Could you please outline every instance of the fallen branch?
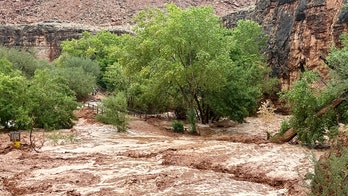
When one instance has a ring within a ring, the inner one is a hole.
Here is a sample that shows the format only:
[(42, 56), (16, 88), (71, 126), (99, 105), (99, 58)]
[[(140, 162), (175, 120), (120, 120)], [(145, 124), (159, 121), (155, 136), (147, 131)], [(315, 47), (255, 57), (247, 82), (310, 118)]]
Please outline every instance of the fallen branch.
[[(280, 133), (278, 133), (270, 137), (269, 140), (270, 142), (275, 143), (281, 144), (287, 142), (288, 142), (294, 138), (297, 134), (297, 132), (295, 129), (291, 128), (290, 128), (285, 131), (286, 132)], [(335, 108), (339, 106), (344, 100), (342, 97), (343, 96), (340, 96), (332, 101), (327, 105), (322, 108), (315, 114), (319, 117), (326, 113), (330, 108)]]
[[(43, 147), (44, 143), (44, 139), (43, 140), (41, 144), (42, 145), (38, 147), (33, 139), (32, 132), (33, 132), (33, 128), (32, 130), (31, 128), (29, 138), (30, 142), (30, 146), (34, 151), (38, 153), (40, 152), (39, 149), (41, 149)], [(44, 136), (42, 137), (44, 138)]]

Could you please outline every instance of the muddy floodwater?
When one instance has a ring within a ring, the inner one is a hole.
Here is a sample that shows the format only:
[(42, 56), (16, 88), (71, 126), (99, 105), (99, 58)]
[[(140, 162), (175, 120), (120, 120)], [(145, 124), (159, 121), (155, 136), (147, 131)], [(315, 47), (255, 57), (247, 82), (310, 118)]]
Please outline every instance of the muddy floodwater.
[(302, 179), (307, 172), (313, 171), (313, 154), (319, 155), (323, 153), (293, 144), (276, 144), (268, 143), (266, 139), (266, 131), (274, 132), (279, 128), (281, 116), (277, 116), (273, 123), (265, 123), (256, 118), (248, 118), (246, 123), (237, 125), (227, 128), (217, 128), (213, 131), (202, 132), (202, 136), (195, 136), (187, 134), (176, 134), (166, 128), (171, 125), (169, 121), (154, 119), (145, 120), (137, 117), (131, 118), (127, 133), (119, 133), (111, 126), (98, 123), (89, 119), (80, 118), (72, 130), (62, 130), (43, 134), (38, 131), (34, 135), (37, 143), (44, 143), (39, 153), (30, 150), (24, 145), (28, 140), (28, 133), (22, 132), (22, 149), (13, 149), (6, 133), (1, 134), (0, 167), (0, 196), (21, 195), (35, 196), (44, 195), (69, 195), (101, 195), (105, 196), (124, 195), (234, 195), (238, 196), (267, 195), (305, 195), (308, 190), (305, 185), (309, 183)]

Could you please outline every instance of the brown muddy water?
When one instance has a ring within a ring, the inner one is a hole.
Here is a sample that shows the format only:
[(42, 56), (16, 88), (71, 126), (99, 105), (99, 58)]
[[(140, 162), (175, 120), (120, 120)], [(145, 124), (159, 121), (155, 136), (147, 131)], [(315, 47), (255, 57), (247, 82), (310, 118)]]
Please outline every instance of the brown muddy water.
[(73, 129), (46, 133), (34, 132), (36, 142), (44, 144), (39, 153), (32, 151), (25, 145), (28, 141), (28, 133), (22, 132), (22, 149), (14, 149), (9, 141), (8, 135), (4, 133), (0, 136), (1, 145), (0, 156), (0, 196), (21, 195), (35, 196), (44, 195), (61, 196), (84, 195), (101, 195), (105, 196), (122, 195), (231, 195), (239, 196), (277, 195), (306, 195), (308, 181), (302, 179), (307, 172), (313, 171), (313, 153), (318, 157), (322, 152), (291, 144), (276, 144), (268, 143), (266, 139), (266, 131), (273, 132), (279, 129), (282, 116), (276, 116), (271, 123), (262, 122), (259, 118), (247, 118), (247, 123), (234, 125), (233, 127), (210, 129), (200, 126), (202, 136), (195, 136), (187, 134), (176, 134), (167, 129), (170, 125), (169, 121), (154, 119), (144, 119), (131, 117), (128, 133), (118, 133), (114, 127), (97, 123), (90, 119), (80, 118)]

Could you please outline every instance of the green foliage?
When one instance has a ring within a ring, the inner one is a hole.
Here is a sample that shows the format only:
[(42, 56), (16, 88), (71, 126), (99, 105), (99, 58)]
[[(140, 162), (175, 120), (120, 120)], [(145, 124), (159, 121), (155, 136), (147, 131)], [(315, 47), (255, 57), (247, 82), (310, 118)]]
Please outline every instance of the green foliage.
[(92, 90), (96, 85), (96, 81), (100, 74), (100, 69), (97, 63), (89, 59), (78, 57), (72, 57), (67, 55), (63, 55), (54, 63), (57, 65), (55, 69), (52, 70), (52, 73), (57, 76), (64, 78), (67, 82), (69, 88), (75, 92), (77, 98), (83, 98), (87, 97)]
[(98, 120), (99, 120), (104, 123), (111, 124), (117, 127), (118, 132), (125, 132), (127, 128), (127, 120), (126, 116), (127, 108), (127, 103), (125, 94), (122, 92), (120, 92), (116, 94), (118, 95), (112, 95), (102, 100), (102, 105), (101, 105), (103, 113), (97, 116)]
[(39, 60), (34, 56), (31, 54), (27, 52), (14, 49), (4, 48), (6, 47), (0, 47), (0, 58), (5, 58), (10, 61), (13, 65), (13, 68), (22, 72), (23, 75), (30, 78), (33, 77), (36, 69), (40, 69), (49, 66), (48, 62), (47, 62), (43, 60)]
[(100, 68), (97, 62), (93, 61), (90, 59), (83, 57), (77, 57), (71, 56), (64, 54), (65, 55), (61, 55), (55, 62), (55, 63), (58, 67), (69, 68), (73, 68), (80, 67), (85, 73), (94, 77), (99, 77), (100, 75)]
[(348, 4), (346, 3), (344, 3), (342, 7), (343, 10), (348, 10)]
[[(307, 72), (302, 76), (300, 80), (295, 83), (290, 91), (283, 96), (288, 102), (293, 116), (289, 121), (290, 127), (294, 128), (297, 131), (300, 141), (306, 144), (312, 145), (324, 142), (324, 135), (328, 135), (331, 139), (337, 135), (338, 122), (344, 123), (348, 123), (348, 104), (346, 100), (347, 99), (348, 85), (348, 34), (342, 34), (341, 38), (342, 48), (332, 47), (327, 59), (328, 66), (331, 68), (330, 75), (330, 80), (325, 89), (321, 88), (315, 87), (319, 80), (318, 76), (314, 73)], [(344, 101), (335, 107), (329, 107), (336, 97)], [(317, 113), (324, 108), (325, 108), (325, 112)]]
[(345, 147), (339, 155), (335, 153), (330, 153), (327, 159), (322, 159), (316, 163), (314, 174), (307, 174), (308, 179), (312, 180), (311, 183), (311, 194), (309, 195), (315, 196), (338, 195), (348, 195), (348, 149)]
[(283, 95), (282, 98), (287, 100), (292, 116), (289, 122), (290, 126), (297, 131), (298, 139), (304, 144), (313, 146), (324, 141), (324, 136), (327, 131), (333, 130), (332, 128), (337, 125), (336, 114), (333, 109), (330, 109), (322, 115), (317, 115), (318, 111), (329, 103), (336, 97), (327, 91), (322, 90), (319, 88), (315, 88), (314, 85), (318, 80), (318, 75), (312, 72), (305, 72), (298, 81), (294, 83), (290, 91)]
[(147, 109), (152, 108), (149, 104), (154, 103), (161, 108), (172, 109), (185, 107), (189, 110), (197, 110), (201, 121), (205, 123), (214, 116), (228, 116), (239, 121), (256, 110), (258, 101), (261, 94), (261, 84), (267, 71), (263, 62), (264, 58), (260, 53), (260, 49), (264, 46), (264, 39), (259, 25), (250, 21), (243, 21), (233, 30), (222, 28), (219, 17), (215, 16), (211, 7), (193, 7), (183, 10), (173, 4), (168, 4), (165, 11), (157, 9), (151, 9), (140, 12), (135, 20), (137, 24), (134, 30), (137, 36), (125, 38), (124, 53), (121, 57), (119, 62), (125, 68), (125, 72), (130, 76), (131, 82), (141, 82), (141, 94)]
[(284, 134), (287, 130), (291, 128), (291, 126), (288, 120), (285, 120), (281, 122), (281, 124), (280, 131), (278, 131), (282, 134)]
[(172, 128), (174, 132), (180, 133), (184, 133), (184, 127), (183, 123), (178, 121), (174, 121), (172, 124)]
[(63, 41), (61, 45), (63, 54), (68, 54), (71, 56), (87, 58), (99, 63), (101, 73), (101, 77), (98, 78), (98, 83), (104, 87), (105, 87), (105, 82), (101, 79), (108, 66), (118, 62), (118, 59), (123, 50), (121, 50), (123, 43), (123, 36), (119, 36), (107, 31), (103, 31), (93, 36), (89, 32), (84, 32), (82, 38), (78, 40), (73, 39), (69, 41)]
[(28, 103), (31, 100), (28, 100), (27, 91), (28, 82), (26, 78), (22, 76), (20, 71), (14, 70), (12, 63), (4, 58), (0, 59), (0, 120), (0, 124), (6, 128), (18, 129), (23, 128), (29, 128), (32, 120), (29, 115), (30, 107), (29, 109)]
[(80, 67), (77, 67), (73, 68), (64, 68), (56, 69), (53, 74), (58, 74), (55, 76), (59, 76), (62, 78), (68, 82), (66, 83), (69, 87), (75, 94), (78, 99), (82, 99), (88, 97), (88, 96), (96, 85), (96, 78), (88, 74)]
[(258, 104), (259, 99), (261, 95), (261, 89), (256, 85), (251, 85), (249, 80), (247, 74), (242, 67), (238, 67), (237, 69), (229, 71), (228, 81), (226, 86), (222, 90), (209, 95), (210, 96), (209, 103), (214, 109), (214, 112), (219, 116), (227, 116), (234, 120), (242, 123), (244, 118), (256, 112)]
[(187, 118), (190, 125), (190, 132), (194, 134), (197, 133), (196, 122), (196, 112), (193, 110), (191, 110), (187, 112)]
[(73, 92), (69, 89), (65, 81), (60, 78), (50, 75), (48, 70), (36, 70), (32, 79), (23, 76), (22, 72), (15, 68), (12, 63), (3, 57), (0, 61), (0, 124), (6, 128), (19, 129), (29, 129), (36, 127), (50, 129), (66, 128), (72, 126), (72, 122), (71, 119), (75, 117), (72, 112), (77, 106), (77, 102), (75, 101)]
[(342, 50), (335, 47), (332, 47), (327, 59), (329, 67), (332, 69), (330, 73), (332, 79), (330, 85), (331, 83), (330, 90), (334, 92), (332, 93), (342, 94), (346, 94), (348, 91), (348, 61), (347, 63), (348, 55), (348, 34), (346, 33), (345, 33), (341, 35), (341, 42), (343, 46)]
[(78, 105), (75, 100), (75, 96), (74, 92), (70, 90), (67, 84), (67, 81), (61, 78), (50, 75), (49, 70), (38, 70), (35, 75), (28, 89), (28, 93), (31, 103), (30, 107), (31, 109), (31, 113), (30, 115), (34, 117), (34, 127), (41, 127), (47, 129), (72, 128), (73, 122), (70, 120), (76, 118), (73, 114), (73, 110), (75, 110)]
[(129, 88), (129, 83), (130, 83), (128, 78), (123, 67), (117, 63), (115, 63), (113, 64), (108, 66), (102, 79), (106, 85), (106, 88), (110, 91), (124, 91)]

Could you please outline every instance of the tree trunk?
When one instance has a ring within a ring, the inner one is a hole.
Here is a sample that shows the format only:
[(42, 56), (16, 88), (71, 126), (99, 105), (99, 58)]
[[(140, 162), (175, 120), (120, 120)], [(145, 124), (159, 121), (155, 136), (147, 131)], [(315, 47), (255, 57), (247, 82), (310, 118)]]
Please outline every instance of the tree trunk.
[[(278, 133), (274, 135), (269, 138), (269, 141), (273, 143), (279, 143), (279, 144), (283, 143), (288, 142), (292, 139), (297, 135), (297, 131), (295, 129), (291, 128), (289, 128), (282, 134)], [(320, 116), (324, 114), (331, 108), (335, 108), (340, 105), (343, 101), (344, 99), (340, 96), (332, 101), (331, 103), (325, 106), (318, 111), (317, 110), (316, 115), (320, 117)]]
[(282, 134), (281, 133), (277, 133), (271, 137), (270, 137), (269, 141), (273, 143), (277, 143), (281, 144), (282, 143), (288, 142), (292, 139), (297, 135), (297, 132), (292, 128), (291, 128), (287, 130)]

